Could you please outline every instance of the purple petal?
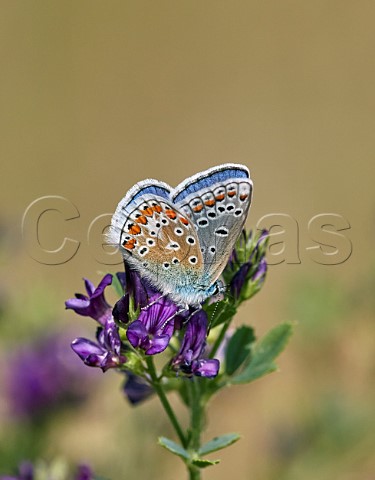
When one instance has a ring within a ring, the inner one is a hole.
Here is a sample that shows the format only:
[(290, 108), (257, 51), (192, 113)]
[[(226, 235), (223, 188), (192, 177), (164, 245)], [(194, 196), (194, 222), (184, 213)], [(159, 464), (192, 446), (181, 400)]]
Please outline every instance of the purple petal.
[(64, 303), (67, 309), (72, 309), (76, 311), (76, 313), (84, 315), (85, 314), (80, 313), (81, 309), (83, 311), (89, 307), (90, 303), (89, 299), (79, 298), (73, 298), (68, 300)]
[(93, 354), (102, 355), (105, 351), (105, 350), (97, 344), (88, 339), (86, 339), (81, 337), (74, 340), (71, 345), (72, 348), (82, 359), (87, 356)]
[(117, 272), (116, 274), (117, 278), (120, 283), (122, 287), (124, 292), (125, 292), (126, 288), (126, 273), (124, 272)]
[(144, 380), (140, 377), (130, 372), (127, 372), (127, 379), (124, 386), (124, 391), (129, 401), (133, 406), (141, 402), (151, 396), (154, 392), (153, 388)]
[(32, 462), (22, 462), (19, 468), (20, 480), (33, 480), (34, 476), (34, 469), (32, 464), (30, 463)]
[(82, 465), (78, 467), (78, 470), (76, 475), (75, 480), (91, 480), (93, 479), (93, 475), (91, 469), (86, 465)]
[(206, 341), (207, 329), (207, 314), (202, 310), (198, 310), (189, 321), (187, 325), (184, 337), (182, 343), (179, 356), (183, 357), (190, 349), (192, 352), (192, 358), (197, 359), (201, 354), (205, 346)]
[(114, 321), (113, 317), (110, 317), (107, 321), (105, 326), (103, 330), (103, 336), (104, 344), (102, 344), (103, 347), (108, 349), (108, 350), (112, 351), (118, 355), (120, 354), (121, 342), (117, 326)]
[(263, 258), (259, 264), (257, 271), (255, 273), (252, 278), (252, 281), (264, 281), (265, 276), (267, 271), (267, 263), (265, 259)]
[(216, 377), (219, 371), (220, 365), (219, 360), (215, 359), (201, 359), (194, 362), (193, 367), (193, 371), (194, 375), (203, 377), (207, 378), (211, 378)]
[(105, 372), (109, 369), (118, 367), (121, 363), (125, 363), (126, 359), (125, 357), (120, 357), (110, 352), (107, 352), (102, 358), (99, 365), (103, 372)]
[(246, 278), (247, 275), (252, 265), (251, 262), (246, 262), (248, 263), (243, 264), (234, 276), (231, 282), (231, 294), (237, 299), (239, 298), (242, 288), (244, 285)]
[(141, 278), (137, 272), (127, 267), (126, 272), (126, 284), (127, 292), (134, 297), (135, 308), (147, 306), (150, 302), (150, 298), (156, 293), (156, 290), (151, 287), (148, 282)]
[(100, 367), (103, 361), (106, 351), (99, 346), (95, 343), (87, 339), (83, 338), (77, 338), (72, 342), (71, 347), (76, 354), (81, 358), (86, 365), (94, 367)]
[[(145, 326), (148, 332), (152, 334), (156, 334), (160, 332), (166, 333), (167, 332), (172, 334), (174, 329), (174, 323), (172, 317), (176, 313), (178, 309), (177, 305), (176, 305), (165, 297), (158, 301), (154, 304), (144, 310), (142, 310), (138, 318)], [(152, 299), (152, 301), (155, 301), (155, 295)]]
[(129, 322), (129, 294), (126, 294), (116, 303), (113, 309), (112, 314), (116, 321), (120, 322), (125, 324)]
[(127, 337), (132, 346), (136, 348), (136, 347), (140, 346), (143, 341), (148, 338), (148, 333), (144, 325), (141, 321), (137, 320), (130, 324), (127, 330)]
[(145, 350), (145, 354), (148, 355), (152, 355), (160, 353), (166, 349), (170, 341), (170, 336), (166, 335), (162, 335), (158, 336), (153, 336), (155, 337), (149, 341), (151, 342), (149, 342), (151, 346)]
[(101, 281), (98, 286), (90, 297), (94, 298), (98, 297), (102, 295), (106, 287), (112, 284), (112, 278), (113, 278), (111, 274), (106, 274)]
[(112, 283), (112, 275), (107, 273), (104, 277), (96, 289), (95, 289), (93, 285), (88, 279), (84, 279), (86, 288), (89, 298), (81, 294), (76, 294), (76, 298), (67, 300), (65, 303), (66, 309), (73, 309), (78, 314), (84, 316), (88, 316), (93, 318), (103, 325), (105, 325), (106, 321), (111, 315), (111, 309), (104, 297), (104, 289)]
[(95, 287), (93, 283), (89, 280), (85, 278), (83, 278), (85, 285), (86, 290), (89, 297), (91, 297), (95, 290)]

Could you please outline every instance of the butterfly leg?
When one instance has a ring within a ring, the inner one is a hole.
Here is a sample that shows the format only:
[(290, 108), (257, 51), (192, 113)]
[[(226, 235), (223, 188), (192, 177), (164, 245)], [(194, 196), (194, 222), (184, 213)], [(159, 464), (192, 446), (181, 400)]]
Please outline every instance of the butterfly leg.
[[(182, 308), (178, 310), (164, 322), (162, 328), (163, 328), (174, 318), (184, 312), (189, 310), (189, 306), (187, 305), (183, 306), (180, 307)], [(189, 317), (190, 319), (190, 316)]]
[(147, 310), (150, 307), (155, 304), (164, 297), (167, 295), (165, 294), (163, 294), (161, 295), (151, 302), (145, 306), (141, 308), (141, 311)]

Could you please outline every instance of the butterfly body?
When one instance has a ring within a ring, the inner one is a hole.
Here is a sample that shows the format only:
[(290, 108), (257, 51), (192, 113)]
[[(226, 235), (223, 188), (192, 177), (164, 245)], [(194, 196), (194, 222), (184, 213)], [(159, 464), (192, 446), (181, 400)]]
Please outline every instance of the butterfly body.
[(246, 219), (252, 196), (252, 184), (248, 170), (245, 166), (233, 164), (225, 164), (197, 174), (187, 179), (174, 189), (163, 182), (155, 180), (144, 180), (135, 185), (120, 202), (112, 219), (109, 237), (109, 242), (119, 246), (125, 261), (130, 267), (136, 270), (163, 294), (167, 295), (179, 305), (197, 305), (224, 289), (219, 278), (227, 262)]

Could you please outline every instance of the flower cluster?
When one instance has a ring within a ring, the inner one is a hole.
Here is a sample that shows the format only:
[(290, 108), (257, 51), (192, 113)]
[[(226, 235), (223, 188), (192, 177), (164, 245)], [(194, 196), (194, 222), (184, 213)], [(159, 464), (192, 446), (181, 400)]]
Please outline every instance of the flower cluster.
[(6, 371), (6, 397), (10, 413), (17, 417), (33, 419), (48, 415), (60, 409), (69, 404), (80, 402), (86, 398), (89, 385), (92, 378), (87, 372), (77, 372), (77, 361), (66, 348), (67, 336), (55, 333), (40, 337), (35, 341), (17, 346), (9, 355), (7, 360), (8, 364)]
[[(66, 301), (66, 308), (75, 311), (78, 315), (90, 317), (97, 322), (96, 342), (82, 337), (72, 341), (72, 348), (87, 366), (102, 368), (104, 372), (113, 367), (125, 375), (124, 392), (132, 404), (136, 404), (150, 396), (154, 391), (156, 379), (150, 373), (148, 358), (169, 350), (170, 354), (158, 382), (162, 381), (166, 384), (174, 377), (194, 377), (214, 378), (218, 376), (220, 368), (220, 360), (213, 355), (221, 346), (210, 347), (208, 337), (209, 331), (215, 324), (215, 311), (225, 319), (229, 308), (237, 308), (242, 301), (248, 298), (261, 288), (266, 272), (266, 263), (264, 258), (266, 245), (266, 231), (256, 238), (244, 233), (238, 242), (223, 275), (224, 280), (229, 287), (227, 295), (214, 305), (209, 300), (199, 309), (190, 307), (187, 311), (153, 288), (135, 272), (127, 268), (125, 273), (119, 273), (114, 276), (107, 273), (96, 288), (89, 280), (84, 279), (87, 294), (76, 294), (74, 298)], [(106, 300), (105, 290), (112, 284), (122, 296), (112, 309)]]

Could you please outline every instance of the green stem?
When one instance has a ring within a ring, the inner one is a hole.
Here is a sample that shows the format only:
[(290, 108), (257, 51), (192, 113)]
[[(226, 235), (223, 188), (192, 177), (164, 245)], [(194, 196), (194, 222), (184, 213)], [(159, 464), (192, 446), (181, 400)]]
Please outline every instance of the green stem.
[(189, 466), (189, 480), (200, 480), (201, 478), (201, 472), (198, 468), (193, 466)]
[[(201, 434), (203, 423), (202, 418), (203, 408), (201, 392), (198, 378), (193, 378), (190, 383), (190, 398), (191, 420), (190, 424), (191, 436), (189, 443), (189, 449), (192, 454), (192, 457), (197, 456), (200, 448)], [(193, 465), (188, 465), (189, 475), (189, 480), (201, 480), (201, 472), (199, 468)]]
[(224, 323), (223, 327), (220, 332), (214, 344), (209, 356), (210, 358), (214, 358), (215, 354), (216, 356), (217, 351), (221, 344), (223, 340), (231, 322), (231, 318)]
[(180, 425), (170, 404), (161, 385), (155, 369), (152, 356), (147, 356), (146, 360), (148, 367), (149, 372), (152, 380), (152, 385), (160, 400), (178, 436), (183, 447), (186, 448), (186, 441), (185, 436)]

